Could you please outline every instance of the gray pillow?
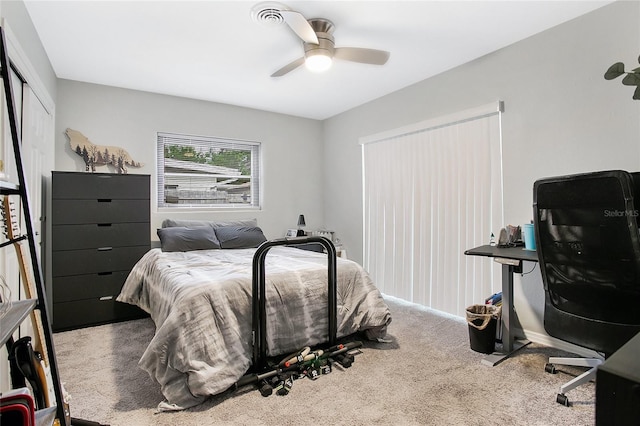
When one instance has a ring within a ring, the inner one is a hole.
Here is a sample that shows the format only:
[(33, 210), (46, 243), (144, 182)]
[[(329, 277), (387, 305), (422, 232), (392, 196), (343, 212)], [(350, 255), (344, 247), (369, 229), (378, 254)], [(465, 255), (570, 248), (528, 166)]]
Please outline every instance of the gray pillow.
[(267, 240), (260, 227), (254, 226), (223, 226), (215, 228), (215, 232), (218, 240), (219, 240), (221, 248), (226, 249), (255, 248)]
[(225, 226), (248, 226), (253, 227), (257, 226), (257, 219), (230, 220), (211, 221), (207, 220), (193, 220), (171, 219), (167, 219), (163, 220), (162, 225), (163, 228), (170, 227), (185, 227), (210, 226), (214, 228)]
[(201, 226), (197, 227), (171, 227), (158, 229), (157, 233), (160, 239), (161, 245), (162, 252), (183, 252), (195, 250), (215, 249), (219, 249), (220, 245), (215, 235), (213, 228), (209, 226)]
[[(196, 220), (174, 219), (165, 219), (162, 223), (162, 228), (175, 227), (185, 227), (192, 228), (205, 226), (209, 226), (215, 229), (216, 228), (226, 226), (246, 226), (253, 227), (257, 226), (257, 219), (252, 219), (232, 220), (222, 221)], [(218, 246), (221, 246), (214, 232), (213, 237), (214, 240)]]

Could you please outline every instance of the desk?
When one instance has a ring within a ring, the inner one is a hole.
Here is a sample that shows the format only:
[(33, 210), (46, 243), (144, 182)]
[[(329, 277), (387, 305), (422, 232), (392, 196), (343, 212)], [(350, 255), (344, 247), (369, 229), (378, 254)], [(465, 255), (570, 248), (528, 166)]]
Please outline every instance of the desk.
[(640, 361), (638, 357), (640, 350), (640, 332), (614, 353), (598, 367), (596, 375), (596, 405), (595, 409), (596, 425), (640, 425)]
[(502, 350), (494, 352), (483, 359), (482, 363), (492, 366), (496, 365), (508, 357), (513, 353), (530, 343), (528, 340), (516, 339), (513, 333), (513, 327), (515, 315), (513, 304), (513, 277), (514, 273), (522, 273), (522, 261), (538, 262), (537, 251), (526, 250), (522, 247), (510, 247), (504, 248), (495, 246), (485, 245), (465, 251), (465, 255), (481, 256), (489, 257), (502, 264)]

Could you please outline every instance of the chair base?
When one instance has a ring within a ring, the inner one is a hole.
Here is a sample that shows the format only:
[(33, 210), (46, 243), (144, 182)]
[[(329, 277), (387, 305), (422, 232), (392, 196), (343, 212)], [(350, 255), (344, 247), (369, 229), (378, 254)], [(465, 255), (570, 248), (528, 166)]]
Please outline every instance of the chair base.
[(562, 365), (584, 367), (586, 367), (590, 369), (566, 383), (560, 386), (558, 396), (557, 394), (556, 402), (566, 406), (570, 406), (570, 402), (565, 393), (583, 384), (595, 379), (598, 366), (604, 362), (604, 360), (599, 358), (578, 358), (556, 357), (549, 357), (549, 363), (545, 365), (545, 371), (552, 373), (556, 373), (555, 364)]

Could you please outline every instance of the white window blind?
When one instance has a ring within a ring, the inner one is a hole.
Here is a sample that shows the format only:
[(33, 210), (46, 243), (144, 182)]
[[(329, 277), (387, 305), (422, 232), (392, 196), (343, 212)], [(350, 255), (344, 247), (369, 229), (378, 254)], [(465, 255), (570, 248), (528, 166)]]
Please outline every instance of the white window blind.
[(211, 137), (194, 136), (166, 133), (157, 133), (157, 144), (158, 207), (169, 208), (175, 207), (220, 208), (260, 208), (260, 143)]
[(361, 141), (363, 160), (364, 265), (383, 293), (463, 317), (467, 306), (479, 303), (496, 291), (501, 283), (494, 283), (494, 274), (499, 274), (499, 268), (481, 259), (463, 254), (466, 249), (488, 243), (492, 232), (496, 233), (503, 225), (501, 146), (500, 124), (502, 107), (501, 102), (365, 138)]

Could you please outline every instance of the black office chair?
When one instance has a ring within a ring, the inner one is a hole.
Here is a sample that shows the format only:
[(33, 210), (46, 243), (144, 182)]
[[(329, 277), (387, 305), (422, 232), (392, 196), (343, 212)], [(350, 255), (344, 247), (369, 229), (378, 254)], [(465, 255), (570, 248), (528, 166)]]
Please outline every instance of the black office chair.
[(560, 387), (556, 401), (562, 405), (570, 405), (564, 393), (595, 378), (596, 366), (640, 331), (640, 240), (638, 228), (639, 198), (634, 207), (634, 193), (640, 193), (640, 188), (634, 188), (632, 175), (624, 171), (604, 171), (591, 173), (540, 179), (534, 183), (534, 216), (537, 252), (541, 269), (545, 292), (544, 327), (548, 334), (559, 339), (602, 353), (602, 358), (586, 359), (552, 357), (544, 368), (549, 372), (555, 372), (555, 364), (589, 367), (588, 371)]

